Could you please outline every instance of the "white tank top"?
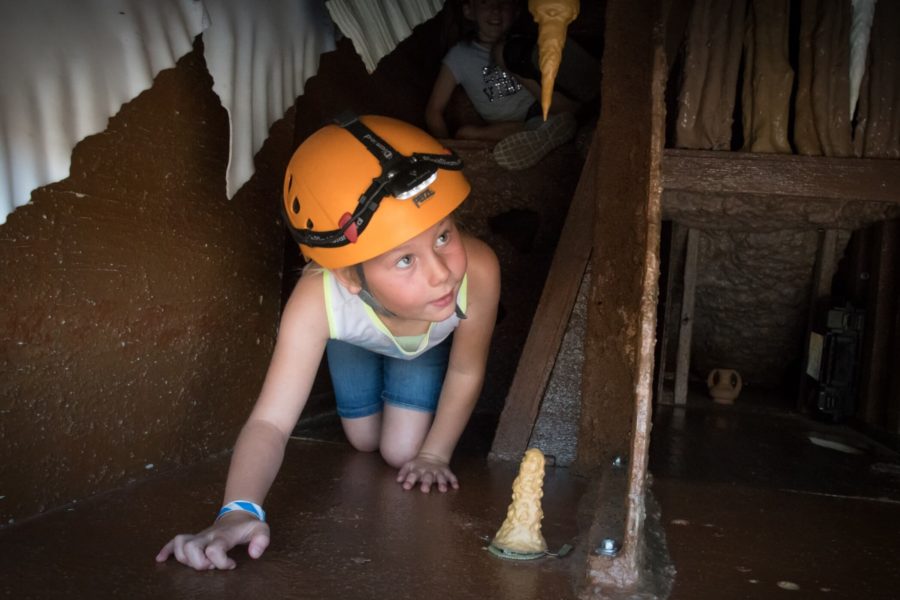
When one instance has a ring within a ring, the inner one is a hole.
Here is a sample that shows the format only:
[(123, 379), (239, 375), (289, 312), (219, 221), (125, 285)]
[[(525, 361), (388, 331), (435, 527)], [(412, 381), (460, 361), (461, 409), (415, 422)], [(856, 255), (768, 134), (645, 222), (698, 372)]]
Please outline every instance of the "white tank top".
[[(460, 319), (455, 313), (443, 321), (431, 324), (414, 350), (406, 350), (384, 324), (374, 310), (354, 294), (343, 287), (330, 271), (323, 269), (323, 284), (326, 310), (330, 338), (346, 342), (389, 357), (410, 360), (417, 357), (444, 341), (458, 326)], [(457, 296), (457, 306), (465, 314), (467, 301), (467, 275), (464, 277)]]

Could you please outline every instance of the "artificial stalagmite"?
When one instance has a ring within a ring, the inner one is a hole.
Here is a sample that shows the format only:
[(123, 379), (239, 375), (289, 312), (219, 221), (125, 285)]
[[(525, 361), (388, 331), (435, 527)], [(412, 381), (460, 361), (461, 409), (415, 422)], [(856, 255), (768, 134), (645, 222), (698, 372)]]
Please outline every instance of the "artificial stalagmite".
[(543, 517), (541, 503), (545, 461), (543, 453), (534, 447), (526, 451), (517, 476), (513, 484), (512, 502), (508, 508), (507, 516), (489, 547), (493, 553), (504, 557), (522, 559), (535, 558), (546, 555), (547, 545), (541, 533), (541, 521)]
[(529, 10), (539, 27), (538, 37), (539, 59), (541, 74), (541, 101), (544, 119), (547, 119), (552, 99), (553, 88), (562, 58), (562, 52), (565, 44), (568, 25), (578, 16), (580, 7), (579, 0), (529, 0)]

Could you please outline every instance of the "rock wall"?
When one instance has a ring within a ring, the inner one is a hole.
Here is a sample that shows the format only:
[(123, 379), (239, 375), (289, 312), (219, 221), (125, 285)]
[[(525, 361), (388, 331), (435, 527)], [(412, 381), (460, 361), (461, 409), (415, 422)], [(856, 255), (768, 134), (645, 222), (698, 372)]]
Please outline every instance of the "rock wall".
[(217, 99), (198, 44), (171, 69), (159, 72), (152, 87), (121, 108), (103, 132), (80, 141), (73, 152), (69, 178), (33, 191), (31, 202), (15, 211), (0, 229), (0, 457), (0, 521), (4, 524), (137, 480), (151, 473), (200, 460), (230, 448), (259, 391), (273, 345), (279, 312), (284, 237), (277, 204), (283, 171), (292, 146), (292, 118), (277, 123), (257, 159), (257, 173), (230, 202), (225, 195), (225, 172), (229, 143), (227, 114)]
[[(900, 76), (897, 37), (889, 34), (900, 10), (895, 3), (877, 3), (857, 114), (850, 115), (850, 51), (852, 15), (850, 3), (810, 0), (792, 4), (769, 0), (694, 1), (679, 59), (671, 61), (683, 70), (669, 80), (679, 87), (669, 144), (680, 148), (835, 156), (896, 157), (900, 139), (896, 132), (899, 114), (889, 99), (896, 98)], [(802, 356), (819, 228), (837, 229), (837, 255), (842, 255), (852, 232), (861, 226), (898, 216), (898, 205), (872, 202), (806, 199), (798, 203), (754, 194), (754, 190), (729, 195), (665, 193), (663, 217), (702, 231), (691, 362), (692, 375), (703, 379), (711, 367), (738, 368), (747, 383), (769, 386), (782, 386), (789, 368), (798, 373)]]

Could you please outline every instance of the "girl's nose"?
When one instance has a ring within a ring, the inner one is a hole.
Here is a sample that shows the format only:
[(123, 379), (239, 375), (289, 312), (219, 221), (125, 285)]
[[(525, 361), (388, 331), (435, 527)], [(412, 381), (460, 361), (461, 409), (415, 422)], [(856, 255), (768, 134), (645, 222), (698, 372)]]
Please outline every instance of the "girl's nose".
[(450, 275), (450, 270), (441, 256), (436, 254), (432, 254), (429, 266), (428, 275), (428, 283), (433, 287), (439, 286), (446, 282)]

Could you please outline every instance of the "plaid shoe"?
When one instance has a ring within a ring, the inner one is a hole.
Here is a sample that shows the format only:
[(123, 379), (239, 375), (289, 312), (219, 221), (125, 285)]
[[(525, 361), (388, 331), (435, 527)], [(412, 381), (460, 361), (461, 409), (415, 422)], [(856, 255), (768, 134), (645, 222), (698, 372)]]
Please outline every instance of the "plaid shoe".
[(493, 151), (494, 158), (498, 164), (510, 170), (518, 170), (530, 167), (539, 162), (544, 156), (557, 147), (570, 140), (574, 136), (577, 125), (575, 117), (570, 113), (560, 113), (551, 117), (537, 128), (516, 133), (506, 137), (497, 143)]

